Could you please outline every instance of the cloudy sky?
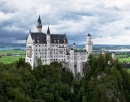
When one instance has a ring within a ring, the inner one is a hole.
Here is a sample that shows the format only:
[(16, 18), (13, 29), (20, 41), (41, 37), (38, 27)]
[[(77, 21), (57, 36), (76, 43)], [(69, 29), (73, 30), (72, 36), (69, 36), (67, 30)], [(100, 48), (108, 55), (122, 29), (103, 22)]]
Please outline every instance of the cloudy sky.
[(36, 27), (37, 21), (39, 14), (40, 14), (43, 26), (43, 27), (42, 31), (46, 33), (47, 27), (49, 24), (50, 26), (51, 33), (56, 34), (56, 33), (60, 34), (64, 34), (65, 33), (69, 41), (69, 43), (84, 44), (86, 40), (86, 36), (89, 32), (92, 35), (94, 44), (130, 44), (130, 0), (0, 0), (0, 42), (17, 43), (24, 43), (29, 31), (30, 28), (32, 32), (36, 32)]

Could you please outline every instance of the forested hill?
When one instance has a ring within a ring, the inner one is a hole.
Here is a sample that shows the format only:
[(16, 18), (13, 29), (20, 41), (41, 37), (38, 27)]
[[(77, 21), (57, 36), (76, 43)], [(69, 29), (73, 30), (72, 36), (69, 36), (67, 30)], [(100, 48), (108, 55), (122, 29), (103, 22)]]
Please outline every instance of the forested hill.
[(84, 77), (81, 78), (78, 74), (74, 80), (72, 73), (67, 70), (66, 71), (63, 67), (63, 70), (61, 64), (56, 63), (58, 62), (51, 63), (51, 65), (40, 65), (32, 70), (31, 69), (30, 65), (24, 62), (24, 59), (20, 58), (17, 62), (10, 64), (7, 65), (0, 63), (0, 102), (130, 102), (130, 75), (126, 70), (122, 68), (121, 64), (116, 60), (112, 60), (111, 56), (108, 54), (104, 55), (100, 55), (97, 59), (91, 54), (90, 53), (89, 60), (89, 67), (84, 74)]

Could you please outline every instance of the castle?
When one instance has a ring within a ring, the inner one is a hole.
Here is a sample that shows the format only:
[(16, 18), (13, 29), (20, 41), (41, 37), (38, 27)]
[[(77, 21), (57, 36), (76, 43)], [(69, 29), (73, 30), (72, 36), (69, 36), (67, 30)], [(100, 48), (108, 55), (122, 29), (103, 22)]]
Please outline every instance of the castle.
[(92, 38), (90, 34), (88, 34), (86, 38), (87, 40), (85, 44), (86, 46), (86, 50), (78, 50), (77, 51), (76, 46), (75, 42), (71, 48), (68, 45), (68, 41), (65, 34), (52, 34), (50, 31), (49, 27), (48, 25), (47, 33), (43, 33), (42, 30), (42, 23), (39, 15), (38, 21), (36, 26), (37, 28), (37, 32), (34, 33), (34, 32), (29, 31), (28, 38), (27, 36), (26, 43), (26, 62), (30, 64), (32, 67), (32, 71), (35, 65), (36, 67), (38, 64), (38, 59), (40, 59), (41, 63), (45, 65), (45, 64), (49, 65), (51, 63), (56, 61), (61, 63), (61, 64), (67, 68), (69, 68), (75, 76), (78, 73), (80, 73), (81, 77), (83, 75), (84, 67), (84, 66), (88, 59), (88, 55), (92, 52), (92, 47), (93, 43), (91, 40)]

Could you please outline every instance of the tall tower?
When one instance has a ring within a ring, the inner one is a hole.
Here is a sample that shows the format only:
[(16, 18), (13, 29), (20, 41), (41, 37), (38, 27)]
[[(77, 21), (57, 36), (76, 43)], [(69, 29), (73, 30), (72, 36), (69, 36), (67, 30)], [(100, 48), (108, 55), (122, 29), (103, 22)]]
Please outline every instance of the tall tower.
[(46, 36), (47, 48), (47, 64), (49, 65), (51, 63), (50, 58), (51, 58), (50, 53), (51, 48), (50, 50), (51, 47), (51, 43), (50, 32), (49, 25), (48, 27)]
[(87, 38), (86, 46), (86, 50), (88, 53), (88, 54), (92, 53), (92, 48), (93, 42), (91, 41), (92, 37), (89, 33), (86, 38)]
[(39, 16), (36, 27), (37, 27), (37, 30), (39, 33), (42, 32), (42, 25), (40, 17), (40, 14)]

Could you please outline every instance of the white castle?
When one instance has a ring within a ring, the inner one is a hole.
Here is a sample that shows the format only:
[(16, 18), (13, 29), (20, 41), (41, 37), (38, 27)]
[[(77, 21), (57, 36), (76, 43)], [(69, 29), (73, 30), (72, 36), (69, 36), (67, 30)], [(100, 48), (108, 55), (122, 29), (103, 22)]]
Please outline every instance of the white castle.
[(35, 65), (36, 67), (38, 64), (38, 59), (40, 59), (40, 60), (43, 65), (47, 64), (48, 65), (53, 62), (58, 61), (56, 62), (62, 63), (63, 66), (70, 69), (74, 75), (74, 76), (78, 73), (80, 73), (81, 77), (83, 74), (84, 69), (85, 71), (85, 63), (86, 63), (88, 59), (88, 56), (91, 52), (92, 54), (92, 47), (93, 43), (91, 40), (92, 38), (90, 34), (88, 34), (86, 38), (87, 38), (87, 42), (85, 43), (86, 47), (86, 50), (76, 50), (76, 44), (74, 43), (71, 49), (68, 45), (68, 41), (65, 34), (52, 34), (51, 35), (50, 30), (48, 25), (47, 33), (46, 34), (42, 32), (42, 25), (41, 20), (39, 15), (38, 21), (36, 26), (37, 28), (37, 32), (34, 32), (36, 33), (30, 31), (26, 40), (26, 62), (28, 62), (32, 67), (32, 71)]

